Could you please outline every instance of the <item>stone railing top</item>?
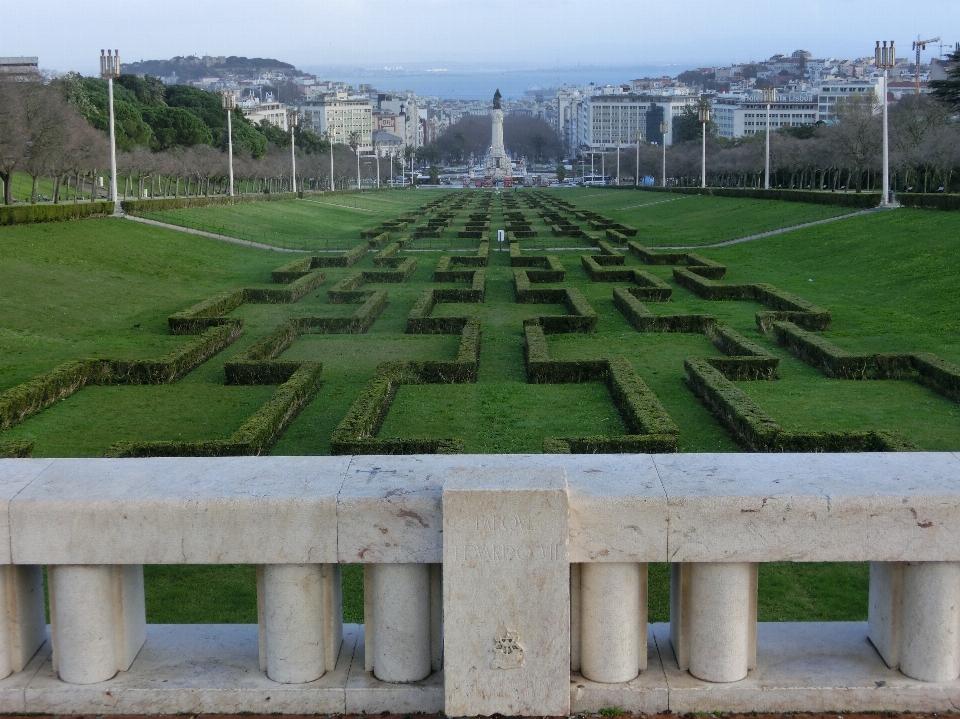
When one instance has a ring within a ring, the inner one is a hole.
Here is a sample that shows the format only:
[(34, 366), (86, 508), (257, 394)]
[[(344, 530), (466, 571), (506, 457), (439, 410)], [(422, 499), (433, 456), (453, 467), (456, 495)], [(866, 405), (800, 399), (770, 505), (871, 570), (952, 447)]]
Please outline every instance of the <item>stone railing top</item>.
[(960, 456), (954, 453), (863, 453), (853, 454), (510, 455), (429, 455), (407, 456), (0, 460), (0, 538), (0, 563), (34, 564), (245, 563), (421, 563), (442, 561), (442, 492), (450, 474), (465, 468), (473, 478), (486, 471), (524, 476), (549, 468), (562, 468), (567, 477), (570, 515), (570, 561), (829, 561), (960, 560)]

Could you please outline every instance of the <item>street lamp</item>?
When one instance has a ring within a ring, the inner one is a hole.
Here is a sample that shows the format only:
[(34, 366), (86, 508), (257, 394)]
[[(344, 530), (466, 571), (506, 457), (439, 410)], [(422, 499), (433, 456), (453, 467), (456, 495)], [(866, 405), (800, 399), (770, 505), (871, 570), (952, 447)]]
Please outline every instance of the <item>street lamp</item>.
[(227, 121), (228, 147), (228, 165), (229, 183), (228, 196), (234, 196), (234, 177), (233, 162), (232, 139), (232, 113), (236, 107), (236, 97), (233, 91), (227, 90), (222, 90), (222, 107), (226, 112)]
[(330, 148), (330, 187), (331, 191), (335, 191), (334, 170), (334, 162), (333, 139), (332, 133), (328, 130), (326, 133)]
[(620, 184), (620, 155), (621, 141), (618, 136), (616, 141), (617, 155), (617, 186), (621, 185)]
[(636, 159), (635, 182), (635, 187), (639, 185), (639, 155), (640, 143), (644, 140), (644, 135), (643, 131), (638, 130), (635, 134), (636, 148)]
[(291, 184), (292, 192), (297, 193), (296, 174), (295, 149), (295, 138), (294, 131), (298, 124), (298, 111), (295, 109), (287, 109), (287, 122), (290, 130), (291, 148), (292, 181)]
[(888, 125), (888, 109), (887, 94), (888, 72), (895, 64), (895, 48), (894, 41), (890, 41), (889, 48), (886, 40), (882, 46), (877, 40), (875, 50), (875, 65), (883, 70), (882, 104), (883, 108), (883, 193), (880, 205), (886, 207), (891, 206), (889, 174), (889, 148)]
[(666, 187), (666, 135), (669, 130), (669, 125), (664, 119), (660, 124), (661, 140), (663, 157), (662, 162), (662, 186)]
[(702, 164), (701, 185), (702, 189), (706, 187), (705, 160), (706, 141), (707, 125), (710, 121), (710, 106), (704, 102), (699, 109), (699, 120), (702, 125)]
[(602, 142), (601, 147), (601, 182), (604, 186), (606, 183), (605, 166), (605, 162), (606, 144)]
[(110, 199), (114, 204), (114, 214), (120, 214), (120, 208), (117, 190), (117, 171), (115, 125), (113, 90), (113, 79), (121, 75), (121, 70), (118, 50), (114, 50), (112, 55), (109, 51), (101, 50), (100, 64), (101, 72), (101, 77), (107, 79), (108, 94), (111, 173)]
[(376, 157), (377, 179), (376, 188), (380, 189), (381, 178), (380, 167), (380, 152), (381, 152), (379, 143), (375, 143), (374, 148)]
[(771, 105), (776, 102), (776, 88), (763, 88), (762, 93), (763, 103), (766, 104), (766, 143), (765, 166), (765, 189), (770, 189), (770, 119)]

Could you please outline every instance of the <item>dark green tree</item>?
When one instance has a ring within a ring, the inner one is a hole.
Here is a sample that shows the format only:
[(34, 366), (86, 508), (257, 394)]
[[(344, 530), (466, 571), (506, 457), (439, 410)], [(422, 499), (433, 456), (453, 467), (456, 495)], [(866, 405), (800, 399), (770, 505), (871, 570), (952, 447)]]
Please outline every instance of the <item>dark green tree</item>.
[(200, 144), (213, 144), (213, 137), (211, 131), (197, 116), (182, 108), (156, 106), (158, 107), (144, 107), (141, 111), (144, 120), (151, 128), (154, 136), (149, 146), (155, 151), (163, 151), (177, 146), (190, 147)]
[[(696, 106), (687, 106), (681, 114), (674, 119), (672, 124), (673, 136), (673, 143), (677, 144), (688, 141), (701, 139), (702, 133), (702, 127), (699, 118), (699, 108), (706, 103), (709, 107), (709, 100), (701, 100)], [(712, 119), (707, 124), (707, 136), (715, 136), (717, 127)]]
[(121, 74), (115, 81), (115, 85), (119, 85), (130, 91), (143, 106), (166, 106), (165, 96), (166, 86), (158, 78), (147, 76), (140, 77), (130, 74)]
[(563, 182), (566, 178), (566, 169), (563, 163), (559, 162), (556, 167), (555, 171), (558, 182)]
[(948, 79), (931, 81), (932, 95), (955, 111), (960, 110), (960, 47), (946, 57), (949, 63), (946, 71)]
[(428, 170), (429, 175), (431, 184), (435, 185), (439, 184), (439, 179), (440, 169), (435, 165), (431, 165)]

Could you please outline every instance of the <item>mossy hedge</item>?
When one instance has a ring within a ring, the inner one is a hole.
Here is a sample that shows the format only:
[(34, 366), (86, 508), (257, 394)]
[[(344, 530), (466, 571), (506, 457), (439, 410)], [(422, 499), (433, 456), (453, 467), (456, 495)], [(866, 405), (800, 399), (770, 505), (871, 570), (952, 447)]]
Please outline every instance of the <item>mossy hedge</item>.
[(656, 187), (610, 186), (603, 189), (612, 190), (655, 192), (663, 192), (677, 194), (690, 194), (734, 198), (742, 198), (786, 201), (825, 205), (833, 205), (864, 209), (877, 206), (881, 199), (879, 193), (842, 193), (804, 190), (728, 188), (710, 187), (705, 188), (693, 187)]
[(446, 384), (476, 381), (479, 359), (481, 333), (479, 320), (463, 318), (464, 322), (460, 329), (461, 337), (457, 361), (389, 362), (380, 364), (331, 437), (331, 453), (336, 455), (349, 454), (417, 454), (458, 453), (463, 451), (463, 440), (450, 438), (380, 438), (376, 437), (400, 387), (405, 384)]
[(81, 203), (35, 204), (20, 204), (0, 206), (0, 226), (71, 220), (112, 215), (114, 211), (114, 203), (110, 201), (96, 201)]
[(751, 451), (816, 452), (904, 451), (920, 451), (919, 447), (896, 432), (884, 430), (867, 431), (797, 432), (783, 430), (765, 411), (705, 358), (688, 358), (685, 362), (686, 379), (688, 386), (707, 408), (731, 433), (738, 444)]
[(237, 339), (241, 332), (240, 324), (231, 324), (207, 328), (197, 338), (154, 360), (77, 359), (67, 362), (22, 384), (13, 387), (0, 394), (0, 430), (7, 429), (87, 386), (99, 385), (162, 384), (178, 380)]

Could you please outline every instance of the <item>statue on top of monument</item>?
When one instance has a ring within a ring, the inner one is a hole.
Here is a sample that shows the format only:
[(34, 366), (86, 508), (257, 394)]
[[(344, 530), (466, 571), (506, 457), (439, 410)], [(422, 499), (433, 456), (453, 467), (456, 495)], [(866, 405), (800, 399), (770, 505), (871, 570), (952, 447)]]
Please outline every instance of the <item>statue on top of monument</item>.
[(501, 98), (502, 96), (498, 88), (493, 98), (493, 109), (501, 109)]

